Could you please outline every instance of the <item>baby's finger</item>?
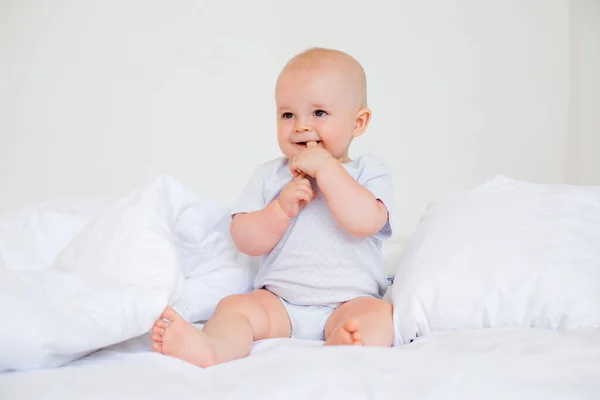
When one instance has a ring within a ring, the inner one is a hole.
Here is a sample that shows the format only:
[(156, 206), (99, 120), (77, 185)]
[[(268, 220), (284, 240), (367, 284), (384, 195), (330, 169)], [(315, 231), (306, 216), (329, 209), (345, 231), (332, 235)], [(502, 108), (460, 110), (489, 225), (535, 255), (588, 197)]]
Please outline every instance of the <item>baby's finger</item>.
[(319, 147), (318, 143), (315, 141), (309, 141), (310, 142), (307, 142), (306, 146), (308, 147), (306, 148), (315, 147)]
[(298, 200), (302, 200), (308, 203), (312, 200), (312, 196), (311, 196), (309, 191), (308, 191), (303, 188), (298, 188), (298, 189), (296, 193), (296, 197)]
[(306, 178), (305, 177), (301, 178), (296, 177), (295, 180), (295, 184), (296, 184), (303, 187), (309, 187), (311, 186), (310, 181)]
[(314, 198), (315, 194), (311, 187), (302, 187), (300, 190), (311, 200)]
[(305, 179), (306, 175), (305, 173), (297, 169), (296, 170), (296, 171), (298, 175), (295, 176), (295, 180), (299, 182), (301, 182), (302, 179)]
[(302, 200), (304, 200), (307, 204), (311, 202), (312, 198), (313, 197), (309, 194), (305, 192), (303, 192), (302, 195)]
[(296, 177), (304, 173), (298, 168), (295, 158), (291, 160), (290, 165), (290, 172)]

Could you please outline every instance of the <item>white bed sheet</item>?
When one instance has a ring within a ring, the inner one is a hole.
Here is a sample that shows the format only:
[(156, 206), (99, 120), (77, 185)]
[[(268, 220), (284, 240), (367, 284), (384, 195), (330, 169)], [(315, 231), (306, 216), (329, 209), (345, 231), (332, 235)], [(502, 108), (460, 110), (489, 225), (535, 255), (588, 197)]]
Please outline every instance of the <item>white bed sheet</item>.
[(251, 357), (206, 369), (200, 369), (179, 360), (151, 352), (147, 335), (102, 350), (61, 368), (4, 374), (0, 375), (0, 399), (7, 399), (241, 399), (306, 399), (310, 398), (349, 399), (594, 399), (600, 398), (600, 331), (552, 331), (529, 329), (483, 329), (478, 330), (437, 334), (397, 348), (323, 347), (320, 342), (285, 339), (268, 340), (256, 343)]

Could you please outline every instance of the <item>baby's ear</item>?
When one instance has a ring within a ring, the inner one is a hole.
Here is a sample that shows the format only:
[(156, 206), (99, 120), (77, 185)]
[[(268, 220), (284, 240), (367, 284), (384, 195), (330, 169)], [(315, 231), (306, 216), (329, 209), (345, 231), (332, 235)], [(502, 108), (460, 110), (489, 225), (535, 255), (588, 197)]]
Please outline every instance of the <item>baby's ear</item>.
[(370, 109), (366, 108), (361, 108), (356, 115), (353, 134), (353, 137), (357, 137), (362, 135), (366, 130), (369, 124), (371, 117), (371, 113)]

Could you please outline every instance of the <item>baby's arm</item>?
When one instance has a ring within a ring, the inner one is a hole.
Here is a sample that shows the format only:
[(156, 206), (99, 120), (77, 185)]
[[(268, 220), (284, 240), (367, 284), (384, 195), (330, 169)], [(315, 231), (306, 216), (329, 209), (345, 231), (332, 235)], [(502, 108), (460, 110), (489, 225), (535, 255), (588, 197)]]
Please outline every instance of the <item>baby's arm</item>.
[(242, 252), (250, 256), (259, 256), (267, 253), (274, 248), (288, 228), (291, 220), (298, 214), (303, 207), (313, 199), (315, 193), (304, 175), (299, 175), (287, 184), (281, 192), (279, 197), (260, 210), (248, 213), (237, 214), (233, 218), (231, 226), (231, 234), (236, 247)]
[(250, 256), (260, 256), (270, 251), (279, 241), (287, 229), (290, 223), (290, 219), (284, 212), (278, 203), (278, 200), (274, 200), (261, 210), (245, 214), (238, 214), (233, 217), (231, 228), (231, 232), (232, 238), (237, 248), (242, 252)]
[(367, 189), (359, 184), (344, 168), (336, 159), (334, 162), (330, 162), (324, 167), (319, 169), (316, 175), (317, 183), (326, 200), (335, 219), (346, 231), (355, 236), (362, 237), (368, 237), (380, 231), (386, 223), (388, 218), (388, 211), (385, 205), (379, 200)]

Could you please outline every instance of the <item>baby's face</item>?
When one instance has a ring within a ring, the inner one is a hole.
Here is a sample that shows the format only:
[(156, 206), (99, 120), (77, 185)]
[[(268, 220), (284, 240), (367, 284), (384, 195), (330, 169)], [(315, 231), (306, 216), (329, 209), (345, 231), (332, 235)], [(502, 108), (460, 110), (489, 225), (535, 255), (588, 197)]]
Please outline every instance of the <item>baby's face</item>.
[(323, 147), (329, 151), (333, 156), (343, 162), (348, 160), (348, 149), (354, 135), (356, 118), (358, 109), (353, 95), (349, 90), (342, 77), (333, 70), (299, 69), (292, 69), (283, 73), (278, 80), (276, 91), (278, 142), (283, 153), (289, 160), (306, 148), (306, 142), (311, 141), (322, 142)]

